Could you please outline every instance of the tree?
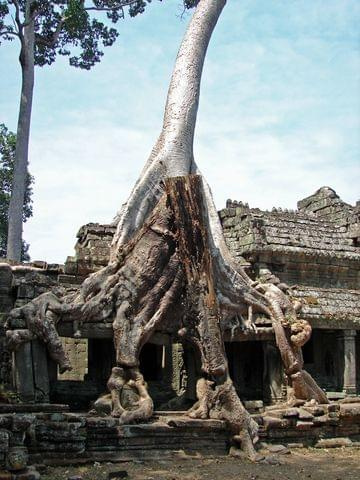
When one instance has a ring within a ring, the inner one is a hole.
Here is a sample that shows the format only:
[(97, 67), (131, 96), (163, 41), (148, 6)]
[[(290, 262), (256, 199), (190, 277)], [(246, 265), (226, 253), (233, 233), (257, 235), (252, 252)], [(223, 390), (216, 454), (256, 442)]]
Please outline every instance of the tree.
[[(118, 35), (116, 29), (108, 26), (100, 19), (100, 15), (104, 15), (108, 22), (115, 24), (124, 16), (124, 8), (128, 7), (130, 16), (134, 16), (144, 11), (146, 4), (149, 0), (0, 0), (0, 39), (11, 40), (17, 37), (20, 42), (20, 53), (19, 58), (22, 74), (21, 95), (17, 130), (14, 172), (9, 210), (7, 253), (9, 259), (20, 260), (24, 195), (27, 175), (28, 151), (34, 82), (34, 66), (52, 65), (58, 55), (69, 56), (70, 65), (88, 70), (101, 60), (103, 54), (102, 47), (112, 46)], [(75, 52), (72, 56), (71, 49)]]
[[(215, 418), (224, 420), (234, 434), (233, 439), (251, 458), (256, 459), (254, 447), (257, 437), (257, 425), (245, 409), (230, 378), (224, 343), (224, 332), (234, 328), (255, 329), (254, 315), (265, 315), (271, 319), (289, 385), (289, 404), (309, 400), (327, 403), (326, 396), (309, 374), (303, 370), (301, 347), (311, 336), (311, 327), (307, 322), (297, 319), (298, 305), (293, 304), (287, 294), (287, 287), (272, 278), (253, 280), (231, 256), (224, 239), (219, 219), (210, 190), (194, 161), (193, 144), (203, 64), (212, 32), (227, 0), (200, 0), (180, 46), (168, 92), (162, 132), (124, 207), (119, 213), (117, 231), (112, 244), (109, 265), (86, 278), (78, 293), (59, 298), (51, 293), (44, 294), (23, 307), (12, 311), (10, 318), (26, 320), (27, 330), (8, 330), (7, 335), (13, 348), (37, 336), (46, 343), (50, 355), (64, 371), (70, 367), (55, 328), (57, 321), (74, 322), (74, 330), (79, 331), (83, 322), (112, 321), (116, 354), (116, 362), (108, 382), (109, 394), (96, 401), (96, 408), (108, 407), (109, 411), (123, 423), (151, 418), (153, 405), (139, 367), (139, 356), (142, 348), (156, 330), (169, 333), (179, 341), (193, 346), (200, 358), (202, 375), (197, 384), (198, 402), (187, 412), (191, 418)], [(124, 409), (121, 399), (124, 386), (136, 390), (139, 399), (133, 409)]]
[[(13, 174), (16, 142), (16, 135), (12, 132), (8, 130), (4, 124), (0, 124), (0, 257), (6, 257), (7, 238), (8, 226), (8, 214)], [(33, 177), (29, 174), (27, 174), (25, 189), (25, 194), (23, 206), (23, 223), (32, 216), (32, 202), (31, 197), (32, 191)], [(25, 241), (22, 241), (21, 260), (29, 260), (28, 250), (29, 246)]]

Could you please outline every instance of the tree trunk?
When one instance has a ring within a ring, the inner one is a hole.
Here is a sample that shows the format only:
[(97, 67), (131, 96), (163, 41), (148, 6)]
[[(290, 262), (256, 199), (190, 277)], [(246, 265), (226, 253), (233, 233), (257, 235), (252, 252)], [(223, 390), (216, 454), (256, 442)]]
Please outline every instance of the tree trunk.
[(7, 258), (12, 260), (21, 261), (22, 239), (23, 205), (26, 187), (29, 141), (34, 81), (34, 21), (31, 17), (30, 11), (31, 1), (28, 1), (26, 7), (25, 21), (27, 24), (24, 28), (23, 37), (21, 41), (21, 50), (19, 60), (21, 65), (22, 73), (21, 95), (17, 131), (14, 171), (8, 217)]
[(166, 180), (166, 190), (169, 204), (174, 216), (178, 244), (179, 256), (183, 265), (186, 281), (186, 303), (181, 336), (195, 345), (199, 351), (202, 361), (202, 370), (206, 375), (217, 376), (227, 375), (228, 370), (220, 323), (221, 315), (215, 288), (215, 278), (208, 236), (209, 227), (201, 176), (191, 175), (184, 177), (177, 177)]
[(166, 178), (185, 175), (196, 172), (197, 168), (193, 158), (193, 142), (200, 91), (200, 85), (203, 66), (208, 45), (215, 26), (225, 4), (227, 0), (200, 0), (186, 32), (179, 50), (169, 88), (165, 109), (162, 131), (134, 187), (126, 204), (118, 214), (116, 218), (118, 225), (112, 244), (111, 258), (114, 259), (118, 248), (129, 240), (132, 236), (142, 225), (162, 195), (164, 182)]

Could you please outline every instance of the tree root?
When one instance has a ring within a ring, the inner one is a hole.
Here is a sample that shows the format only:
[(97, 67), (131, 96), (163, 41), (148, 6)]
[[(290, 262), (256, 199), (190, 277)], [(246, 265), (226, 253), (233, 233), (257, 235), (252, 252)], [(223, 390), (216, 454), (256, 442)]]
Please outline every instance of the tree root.
[(187, 411), (190, 418), (198, 418), (202, 419), (211, 418), (225, 421), (233, 434), (233, 440), (241, 449), (246, 456), (253, 461), (257, 460), (257, 455), (254, 446), (258, 440), (258, 425), (251, 417), (243, 405), (237, 394), (232, 381), (227, 375), (224, 380), (219, 378), (214, 381), (210, 381), (204, 378), (200, 378), (197, 383), (197, 396), (198, 400), (192, 408)]
[[(108, 266), (93, 274), (84, 282), (78, 294), (59, 299), (51, 293), (41, 295), (23, 307), (13, 310), (9, 317), (24, 319), (28, 328), (7, 333), (13, 347), (37, 337), (46, 343), (50, 355), (64, 371), (70, 367), (56, 329), (58, 321), (72, 321), (75, 333), (79, 331), (82, 322), (105, 320), (113, 322), (116, 362), (108, 382), (109, 393), (94, 403), (95, 411), (109, 412), (123, 424), (147, 420), (153, 415), (153, 403), (148, 393), (146, 384), (139, 370), (139, 357), (142, 347), (156, 330), (174, 334), (196, 346), (201, 358), (201, 368), (206, 378), (200, 379), (197, 385), (198, 404), (188, 412), (192, 418), (217, 418), (225, 421), (233, 433), (235, 441), (249, 458), (256, 459), (254, 443), (257, 439), (257, 426), (243, 406), (229, 377), (223, 338), (223, 330), (234, 315), (248, 315), (247, 321), (252, 323), (254, 312), (264, 312), (271, 316), (277, 342), (294, 398), (325, 403), (326, 397), (311, 376), (304, 371), (301, 347), (311, 335), (311, 328), (307, 322), (297, 320), (295, 308), (285, 293), (272, 282), (254, 284), (243, 272), (236, 272), (215, 247), (211, 233), (204, 187), (200, 176), (191, 175), (167, 180), (164, 194), (143, 226), (128, 243), (119, 247), (116, 258)], [(137, 401), (125, 407), (122, 397), (126, 389), (135, 392)]]
[(263, 283), (257, 282), (253, 284), (258, 290), (263, 292), (270, 305), (272, 324), (274, 329), (276, 341), (283, 363), (285, 372), (287, 376), (289, 385), (288, 394), (288, 401), (289, 405), (295, 405), (299, 401), (314, 401), (325, 404), (329, 402), (324, 391), (320, 388), (310, 374), (303, 369), (304, 364), (301, 347), (310, 339), (312, 330), (311, 326), (307, 321), (297, 319), (297, 312), (299, 306), (294, 307), (289, 296), (285, 293), (290, 289), (287, 285), (279, 283), (281, 282), (273, 275)]
[[(148, 393), (147, 386), (142, 375), (137, 368), (130, 368), (114, 367), (107, 384), (108, 390), (111, 392), (101, 397), (94, 403), (94, 407), (91, 413), (98, 414), (110, 414), (114, 417), (119, 418), (121, 424), (127, 424), (147, 420), (153, 415), (153, 402)], [(131, 388), (136, 395), (137, 401), (131, 405), (124, 407), (122, 404), (122, 397), (123, 391), (127, 388)]]

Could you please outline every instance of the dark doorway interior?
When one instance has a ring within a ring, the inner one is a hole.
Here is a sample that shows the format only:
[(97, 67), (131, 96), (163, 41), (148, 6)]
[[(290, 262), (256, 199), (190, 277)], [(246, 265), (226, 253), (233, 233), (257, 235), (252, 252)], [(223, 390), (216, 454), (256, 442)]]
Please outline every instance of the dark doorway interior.
[(229, 371), (241, 400), (263, 400), (263, 384), (264, 362), (262, 343), (259, 341), (251, 341), (247, 342), (225, 342), (225, 348), (229, 365)]

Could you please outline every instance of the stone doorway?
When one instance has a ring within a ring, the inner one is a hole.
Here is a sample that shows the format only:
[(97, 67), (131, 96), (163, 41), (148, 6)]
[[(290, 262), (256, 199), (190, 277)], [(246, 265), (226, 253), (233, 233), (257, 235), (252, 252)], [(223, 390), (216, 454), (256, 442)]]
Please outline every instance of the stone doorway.
[(252, 400), (264, 400), (263, 380), (264, 372), (264, 355), (261, 341), (244, 341), (242, 342), (225, 342), (225, 348), (229, 365), (229, 372), (240, 398), (245, 401)]

